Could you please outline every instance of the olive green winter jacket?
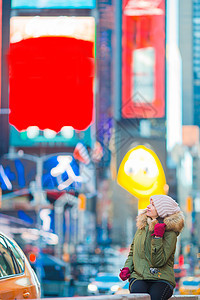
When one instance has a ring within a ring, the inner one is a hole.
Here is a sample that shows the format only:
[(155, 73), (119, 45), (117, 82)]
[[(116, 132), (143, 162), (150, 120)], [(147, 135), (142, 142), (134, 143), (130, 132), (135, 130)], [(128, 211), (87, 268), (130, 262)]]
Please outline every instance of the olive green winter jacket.
[(176, 247), (177, 237), (183, 228), (184, 226), (184, 217), (182, 211), (167, 217), (163, 220), (166, 225), (166, 229), (163, 238), (156, 238), (150, 235), (153, 233), (155, 224), (159, 221), (147, 217), (145, 212), (137, 217), (137, 230), (131, 246), (129, 254), (124, 266), (129, 268), (131, 273), (129, 280), (132, 278), (148, 280), (163, 280), (168, 281), (175, 288), (175, 280), (173, 267), (174, 263), (174, 256)]

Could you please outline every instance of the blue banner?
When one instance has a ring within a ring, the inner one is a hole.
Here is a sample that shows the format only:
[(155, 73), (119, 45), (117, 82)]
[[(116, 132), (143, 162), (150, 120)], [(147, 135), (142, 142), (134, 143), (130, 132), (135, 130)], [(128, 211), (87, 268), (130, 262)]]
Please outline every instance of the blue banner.
[(11, 8), (14, 9), (22, 9), (26, 8), (35, 9), (68, 9), (72, 8), (91, 9), (95, 8), (96, 5), (95, 0), (46, 0), (48, 1), (40, 0), (12, 0)]
[[(79, 172), (79, 166), (73, 156), (69, 155), (60, 155), (56, 156), (53, 156), (48, 159), (43, 161), (42, 184), (43, 189), (71, 190), (79, 190), (81, 186), (83, 180)], [(0, 185), (3, 191), (10, 191), (17, 190), (25, 188), (29, 188), (32, 181), (36, 181), (36, 169), (37, 171), (36, 161), (29, 161), (25, 159), (2, 159), (0, 162)]]

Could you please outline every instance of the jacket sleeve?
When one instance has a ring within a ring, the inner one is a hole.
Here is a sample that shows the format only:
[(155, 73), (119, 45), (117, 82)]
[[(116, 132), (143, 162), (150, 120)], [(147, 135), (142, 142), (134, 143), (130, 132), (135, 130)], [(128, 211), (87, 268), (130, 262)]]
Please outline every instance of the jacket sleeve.
[(175, 252), (177, 239), (177, 234), (173, 231), (168, 231), (170, 232), (165, 232), (165, 234), (163, 238), (155, 239), (157, 238), (152, 238), (151, 245), (151, 258), (152, 266), (155, 267), (160, 267), (164, 266), (172, 254)]
[(133, 241), (131, 245), (127, 260), (126, 261), (124, 267), (128, 267), (130, 271), (131, 272), (132, 272), (134, 268), (133, 259), (133, 252), (134, 242), (134, 238)]

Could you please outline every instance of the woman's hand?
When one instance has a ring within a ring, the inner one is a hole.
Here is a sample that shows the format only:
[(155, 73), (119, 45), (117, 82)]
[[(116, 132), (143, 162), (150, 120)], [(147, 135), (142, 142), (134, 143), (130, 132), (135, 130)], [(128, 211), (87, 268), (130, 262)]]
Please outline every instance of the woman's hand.
[(121, 271), (119, 275), (119, 276), (123, 281), (127, 280), (130, 276), (130, 271), (128, 267), (126, 267), (122, 269), (119, 270)]
[(156, 223), (154, 229), (154, 234), (153, 232), (152, 236), (160, 237), (164, 237), (163, 236), (165, 232), (166, 224), (164, 223)]

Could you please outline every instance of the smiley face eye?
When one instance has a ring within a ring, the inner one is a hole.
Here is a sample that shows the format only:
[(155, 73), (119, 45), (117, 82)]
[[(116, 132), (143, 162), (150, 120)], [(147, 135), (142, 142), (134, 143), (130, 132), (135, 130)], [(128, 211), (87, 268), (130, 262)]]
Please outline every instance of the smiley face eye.
[(131, 176), (136, 175), (139, 170), (139, 166), (133, 163), (132, 163), (131, 159), (129, 162), (129, 160), (125, 163), (124, 168), (124, 170), (127, 175)]
[(125, 172), (129, 175), (135, 175), (137, 172), (136, 168), (130, 167), (126, 169), (125, 168)]
[(156, 165), (148, 163), (148, 167), (146, 164), (143, 168), (143, 170), (146, 174), (147, 176), (152, 178), (157, 176), (158, 174), (158, 169)]

